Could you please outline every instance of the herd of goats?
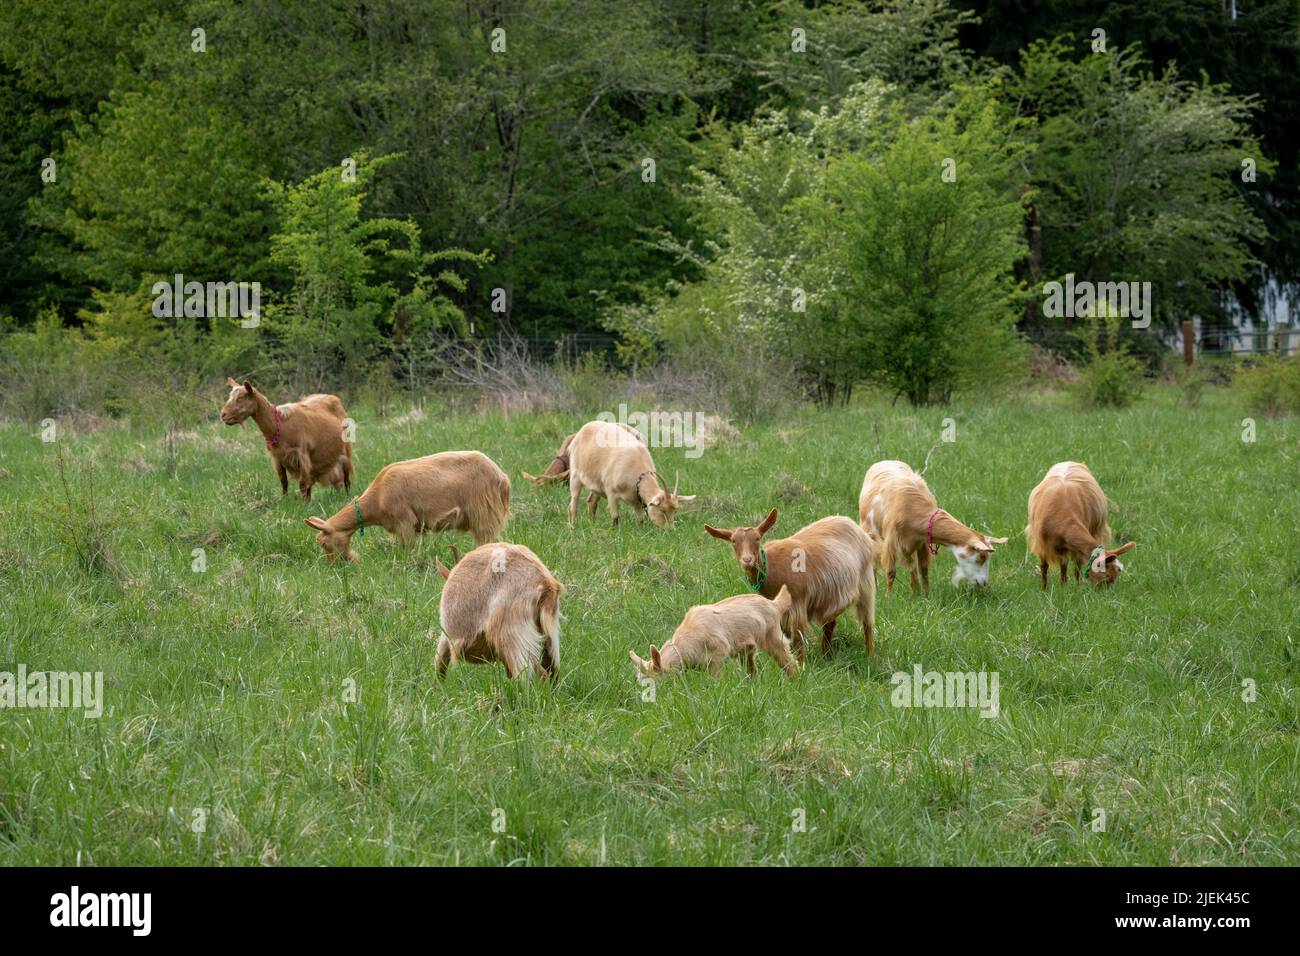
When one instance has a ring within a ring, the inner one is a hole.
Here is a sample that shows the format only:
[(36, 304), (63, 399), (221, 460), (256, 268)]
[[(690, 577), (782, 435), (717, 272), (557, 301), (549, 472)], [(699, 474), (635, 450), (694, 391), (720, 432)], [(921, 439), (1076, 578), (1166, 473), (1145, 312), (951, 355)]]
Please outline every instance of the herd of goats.
[[(953, 583), (986, 586), (993, 547), (1008, 540), (975, 532), (941, 509), (921, 476), (902, 461), (880, 461), (868, 468), (859, 498), (859, 522), (837, 514), (817, 520), (784, 539), (764, 539), (778, 518), (775, 508), (755, 527), (705, 528), (708, 534), (730, 542), (751, 592), (691, 608), (664, 647), (650, 646), (648, 660), (628, 651), (639, 672), (650, 679), (687, 667), (719, 673), (728, 657), (741, 657), (752, 675), (757, 651), (765, 652), (789, 675), (799, 672), (809, 625), (821, 626), (823, 652), (829, 655), (838, 616), (852, 607), (863, 627), (867, 654), (873, 651), (877, 568), (883, 569), (890, 591), (900, 562), (910, 570), (912, 587), (928, 590), (931, 559), (945, 546), (957, 559)], [(437, 666), (440, 677), (452, 661), (502, 662), (511, 678), (524, 674), (555, 680), (559, 663), (559, 602), (565, 588), (530, 548), (499, 541), (509, 510), (511, 480), (496, 463), (479, 451), (449, 451), (385, 465), (366, 489), (328, 519), (305, 518), (329, 559), (355, 560), (352, 536), (380, 526), (407, 545), (425, 530), (470, 532), (477, 546), (449, 568), (435, 562), (446, 582), (440, 602)], [(661, 528), (672, 529), (678, 507), (693, 500), (660, 480), (643, 436), (625, 424), (592, 420), (566, 439), (542, 476), (524, 475), (534, 484), (569, 482), (568, 522), (572, 527), (584, 488), (592, 516), (603, 497), (616, 526), (623, 502)], [(227, 426), (253, 419), (261, 431), (284, 493), (293, 477), (307, 501), (316, 482), (350, 490), (354, 472), (346, 411), (336, 395), (317, 394), (276, 406), (250, 383), (229, 379), (230, 392), (220, 417)], [(1112, 584), (1124, 569), (1119, 559), (1134, 543), (1108, 550), (1107, 499), (1089, 469), (1080, 462), (1055, 464), (1029, 495), (1026, 534), (1030, 551), (1039, 559), (1043, 589), (1051, 566), (1058, 565), (1063, 584), (1070, 565), (1096, 585)]]

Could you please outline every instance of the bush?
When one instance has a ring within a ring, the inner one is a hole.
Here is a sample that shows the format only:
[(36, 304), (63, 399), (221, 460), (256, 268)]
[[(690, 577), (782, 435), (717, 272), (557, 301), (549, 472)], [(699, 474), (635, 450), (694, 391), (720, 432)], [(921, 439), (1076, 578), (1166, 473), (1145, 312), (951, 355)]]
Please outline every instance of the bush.
[(1088, 364), (1082, 369), (1077, 389), (1084, 406), (1122, 408), (1130, 405), (1141, 395), (1145, 368), (1142, 362), (1132, 355), (1120, 337), (1119, 329), (1121, 317), (1117, 315), (1104, 315), (1092, 320), (1087, 337)]
[(1234, 379), (1234, 389), (1240, 394), (1250, 412), (1266, 416), (1300, 413), (1300, 356), (1285, 358), (1277, 356), (1266, 356), (1237, 373)]

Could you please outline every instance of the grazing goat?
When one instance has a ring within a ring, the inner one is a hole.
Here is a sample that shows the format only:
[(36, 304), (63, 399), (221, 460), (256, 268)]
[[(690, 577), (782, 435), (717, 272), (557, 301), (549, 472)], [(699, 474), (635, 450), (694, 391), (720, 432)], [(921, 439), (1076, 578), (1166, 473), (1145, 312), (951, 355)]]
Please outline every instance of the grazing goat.
[(569, 479), (571, 498), (568, 510), (568, 524), (573, 528), (580, 496), (584, 487), (592, 490), (588, 502), (588, 512), (594, 516), (600, 498), (606, 498), (613, 525), (618, 526), (621, 502), (629, 503), (642, 521), (647, 513), (657, 527), (671, 529), (679, 505), (694, 500), (694, 496), (678, 495), (676, 482), (671, 493), (658, 477), (643, 437), (628, 426), (616, 422), (593, 421), (581, 427), (569, 444)]
[(1047, 590), (1049, 565), (1059, 564), (1061, 583), (1067, 581), (1067, 568), (1071, 560), (1075, 565), (1076, 582), (1080, 577), (1080, 571), (1086, 564), (1090, 582), (1100, 585), (1113, 583), (1124, 569), (1117, 557), (1135, 548), (1132, 541), (1113, 551), (1104, 547), (1112, 535), (1107, 523), (1108, 502), (1101, 488), (1085, 464), (1074, 462), (1062, 462), (1053, 466), (1028, 497), (1028, 524), (1025, 531), (1030, 551), (1039, 559), (1042, 588)]
[(228, 377), (231, 392), (220, 413), (221, 419), (226, 425), (237, 425), (252, 417), (264, 436), (265, 443), (281, 485), (283, 494), (287, 494), (289, 478), (293, 477), (298, 483), (303, 500), (310, 500), (312, 486), (319, 482), (349, 491), (354, 471), (352, 443), (344, 439), (344, 420), (348, 417), (340, 400), (335, 395), (317, 394), (305, 396), (295, 403), (274, 405), (248, 381), (241, 384)]
[(941, 546), (951, 550), (957, 564), (952, 580), (955, 587), (965, 580), (979, 587), (988, 586), (989, 561), (995, 545), (1006, 543), (1007, 537), (991, 537), (968, 528), (939, 507), (923, 478), (904, 462), (888, 460), (875, 463), (867, 471), (859, 498), (859, 522), (876, 543), (875, 553), (877, 564), (886, 572), (887, 590), (892, 592), (898, 561), (910, 570), (912, 589), (918, 588), (918, 571), (925, 590), (929, 594), (929, 571), (932, 558)]
[(446, 580), (439, 606), (440, 635), (436, 653), (437, 674), (443, 678), (450, 663), (460, 660), (475, 663), (503, 662), (510, 679), (522, 673), (537, 674), (543, 681), (557, 678), (559, 665), (559, 599), (565, 588), (529, 548), (515, 544), (498, 543), (479, 547), (465, 555), (450, 571), (435, 558), (437, 569)]
[(737, 595), (713, 604), (699, 605), (690, 608), (670, 640), (660, 649), (650, 644), (650, 660), (643, 660), (631, 649), (628, 654), (642, 675), (652, 679), (687, 667), (707, 670), (714, 676), (719, 675), (727, 657), (743, 657), (749, 674), (756, 673), (755, 652), (761, 650), (772, 658), (790, 676), (798, 675), (799, 665), (792, 655), (785, 631), (789, 626), (791, 615), (791, 599), (788, 587), (782, 586), (773, 601), (757, 594)]
[(450, 451), (386, 465), (362, 494), (326, 520), (316, 517), (306, 519), (306, 524), (317, 530), (317, 541), (330, 558), (356, 559), (349, 542), (354, 533), (375, 526), (384, 527), (404, 544), (411, 544), (417, 535), (429, 530), (470, 531), (477, 546), (498, 540), (508, 515), (510, 492), (509, 477), (487, 456), (477, 451)]
[(521, 474), (535, 487), (540, 487), (550, 483), (558, 483), (567, 479), (569, 472), (569, 447), (577, 433), (566, 436), (561, 445), (559, 450), (543, 473), (538, 477), (525, 472)]
[(705, 524), (706, 533), (730, 542), (752, 590), (772, 599), (786, 586), (791, 596), (790, 631), (800, 663), (804, 660), (804, 634), (810, 623), (823, 626), (822, 649), (829, 655), (837, 617), (852, 605), (863, 627), (867, 654), (873, 651), (876, 586), (873, 563), (873, 544), (869, 536), (849, 518), (834, 515), (814, 522), (787, 538), (762, 543), (763, 535), (774, 525), (779, 512), (774, 508), (759, 526), (719, 529)]

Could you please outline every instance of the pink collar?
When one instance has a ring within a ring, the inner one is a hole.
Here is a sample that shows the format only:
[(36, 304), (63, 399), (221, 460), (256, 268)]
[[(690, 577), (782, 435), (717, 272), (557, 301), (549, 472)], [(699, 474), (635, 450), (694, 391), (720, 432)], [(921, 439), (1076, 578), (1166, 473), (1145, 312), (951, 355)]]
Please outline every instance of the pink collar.
[(275, 423), (274, 437), (265, 440), (268, 448), (278, 445), (280, 441), (280, 430), (281, 416), (277, 406), (272, 403), (273, 414)]
[(940, 509), (936, 509), (929, 517), (927, 528), (927, 546), (931, 555), (937, 555), (939, 549), (932, 541), (932, 529), (935, 519), (940, 512)]

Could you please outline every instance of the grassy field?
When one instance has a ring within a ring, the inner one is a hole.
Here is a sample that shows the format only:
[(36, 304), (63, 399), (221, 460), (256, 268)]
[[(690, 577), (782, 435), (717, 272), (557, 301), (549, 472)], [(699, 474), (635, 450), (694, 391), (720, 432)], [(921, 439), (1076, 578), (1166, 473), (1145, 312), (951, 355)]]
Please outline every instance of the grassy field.
[[(508, 683), (501, 667), (459, 666), (439, 685), (433, 672), (440, 580), (433, 559), (468, 536), (430, 535), (409, 551), (378, 530), (353, 541), (361, 560), (350, 567), (327, 564), (302, 518), (342, 507), (344, 493), (320, 488), (312, 504), (282, 497), (257, 432), (209, 423), (182, 435), (170, 455), (159, 428), (113, 426), (44, 444), (32, 426), (0, 426), (0, 669), (104, 671), (107, 708), (97, 721), (70, 710), (0, 710), (0, 864), (1288, 864), (1300, 857), (1300, 650), (1295, 642), (1300, 571), (1300, 422), (1260, 420), (1255, 443), (1242, 442), (1241, 412), (1217, 391), (1195, 411), (1178, 406), (1174, 391), (1155, 390), (1132, 411), (1081, 413), (1054, 395), (922, 413), (883, 405), (802, 414), (783, 425), (756, 427), (688, 462), (677, 449), (656, 452), (657, 467), (700, 498), (669, 533), (627, 519), (615, 531), (604, 510), (567, 530), (564, 489), (532, 490), (518, 472), (539, 472), (579, 417), (503, 418), (442, 414), (381, 420), (357, 412), (358, 476), (367, 482), (383, 463), (445, 449), (481, 448), (516, 480), (507, 538), (532, 547), (565, 584), (562, 680), (553, 688)], [(927, 477), (941, 504), (970, 525), (1012, 538), (994, 559), (990, 588), (978, 594), (951, 588), (952, 556), (941, 554), (928, 600), (903, 587), (879, 598), (876, 654), (867, 659), (856, 619), (843, 616), (831, 660), (811, 644), (805, 672), (790, 681), (765, 657), (753, 680), (733, 661), (719, 680), (694, 672), (660, 685), (647, 703), (626, 652), (666, 640), (688, 607), (745, 590), (729, 547), (705, 535), (702, 524), (753, 523), (773, 505), (782, 510), (774, 535), (834, 512), (853, 516), (864, 468), (882, 457), (920, 462), (950, 415), (957, 439), (936, 449)], [(1115, 540), (1137, 540), (1123, 579), (1109, 591), (1054, 584), (1045, 596), (1024, 547), (1026, 495), (1050, 465), (1064, 458), (1087, 461), (1112, 499)], [(890, 704), (892, 672), (997, 671), (1001, 716), (984, 720), (972, 709), (899, 709)], [(92, 487), (114, 572), (82, 567), (61, 524), (60, 451), (74, 486), (76, 528)]]

